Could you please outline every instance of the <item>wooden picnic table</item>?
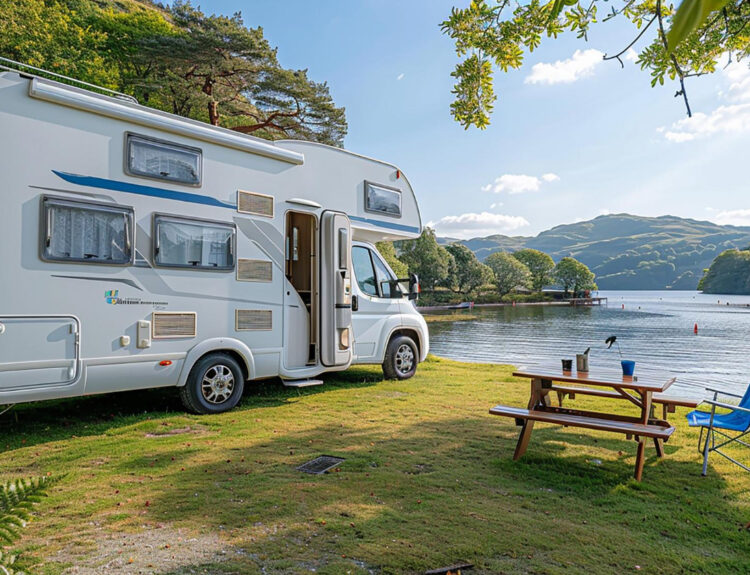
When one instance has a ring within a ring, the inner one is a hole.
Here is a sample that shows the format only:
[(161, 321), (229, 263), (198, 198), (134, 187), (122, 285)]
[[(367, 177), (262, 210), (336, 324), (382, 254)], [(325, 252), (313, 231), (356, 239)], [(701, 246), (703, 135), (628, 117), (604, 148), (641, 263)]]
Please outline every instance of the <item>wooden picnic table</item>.
[[(675, 430), (666, 419), (667, 406), (684, 405), (687, 400), (676, 398), (672, 401), (669, 397), (659, 395), (656, 401), (665, 406), (663, 418), (656, 418), (653, 410), (655, 393), (662, 394), (675, 382), (676, 378), (656, 370), (640, 370), (636, 376), (623, 376), (619, 366), (611, 368), (592, 366), (590, 372), (562, 371), (561, 367), (547, 364), (515, 370), (513, 376), (530, 379), (531, 385), (530, 398), (526, 409), (501, 405), (490, 408), (490, 414), (516, 418), (517, 425), (522, 426), (513, 459), (521, 458), (529, 442), (535, 421), (621, 433), (636, 440), (638, 444), (634, 475), (637, 480), (641, 480), (645, 456), (645, 440), (652, 438), (659, 458), (664, 456), (663, 444)], [(573, 397), (577, 393), (628, 401), (638, 408), (639, 415), (633, 416), (571, 409), (562, 407), (562, 399), (566, 394)], [(554, 392), (558, 393), (559, 406), (552, 406), (550, 396)], [(575, 388), (566, 384), (578, 384)]]

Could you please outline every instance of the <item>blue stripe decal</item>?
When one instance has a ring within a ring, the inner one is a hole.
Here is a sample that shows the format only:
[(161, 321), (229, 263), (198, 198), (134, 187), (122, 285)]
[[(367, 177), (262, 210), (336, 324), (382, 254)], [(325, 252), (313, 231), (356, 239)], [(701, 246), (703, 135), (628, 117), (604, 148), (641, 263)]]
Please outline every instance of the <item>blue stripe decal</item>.
[(365, 218), (354, 216), (349, 216), (350, 220), (366, 223), (374, 226), (388, 228), (400, 231), (409, 232), (419, 234), (421, 229), (417, 227), (400, 224)]
[(153, 197), (199, 204), (236, 210), (237, 205), (221, 201), (213, 197), (197, 194), (170, 190), (154, 187), (107, 179), (61, 172), (53, 170), (55, 174), (67, 182), (78, 185)]
[[(146, 196), (193, 203), (236, 210), (236, 204), (221, 201), (213, 197), (197, 194), (172, 190), (89, 176), (74, 174), (52, 170), (57, 176), (70, 183), (82, 186), (136, 194)], [(352, 220), (383, 228), (387, 228), (399, 231), (419, 234), (421, 230), (419, 227), (354, 216), (348, 216)]]

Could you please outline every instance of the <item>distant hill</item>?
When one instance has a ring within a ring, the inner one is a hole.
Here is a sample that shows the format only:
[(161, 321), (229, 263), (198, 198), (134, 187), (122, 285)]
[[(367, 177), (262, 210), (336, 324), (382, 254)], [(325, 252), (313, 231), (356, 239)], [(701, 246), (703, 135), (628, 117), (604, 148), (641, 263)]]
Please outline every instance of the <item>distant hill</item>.
[(709, 267), (716, 256), (728, 249), (740, 249), (750, 245), (750, 227), (721, 226), (710, 222), (666, 216), (652, 218), (625, 214), (603, 215), (588, 221), (557, 226), (532, 237), (495, 235), (467, 240), (440, 239), (441, 243), (461, 242), (474, 251), (480, 260), (497, 251), (513, 251), (525, 247), (537, 249), (550, 254), (556, 261), (566, 256), (571, 256), (585, 263), (596, 275), (596, 281), (600, 289), (696, 289), (705, 269)]
[(737, 294), (746, 295), (750, 294), (750, 250), (732, 250), (723, 251), (712, 263), (701, 283), (700, 287), (705, 293), (720, 294)]

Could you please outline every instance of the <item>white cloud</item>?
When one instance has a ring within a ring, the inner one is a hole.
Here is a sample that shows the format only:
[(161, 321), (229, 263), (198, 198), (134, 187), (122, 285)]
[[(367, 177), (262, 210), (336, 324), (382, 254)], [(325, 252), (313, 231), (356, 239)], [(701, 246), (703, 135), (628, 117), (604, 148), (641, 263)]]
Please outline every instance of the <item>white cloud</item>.
[(490, 205), (490, 209), (495, 209), (503, 206), (504, 205), (503, 202), (495, 202)]
[(734, 101), (745, 101), (750, 100), (750, 69), (746, 61), (739, 62), (734, 61), (723, 69), (723, 74), (730, 83), (729, 89), (727, 94), (730, 99)]
[(631, 62), (636, 62), (638, 58), (638, 54), (633, 48), (629, 48), (625, 54), (624, 59)]
[(404, 73), (400, 73), (396, 78), (397, 82), (398, 81), (402, 80), (405, 76), (405, 74)]
[(530, 224), (524, 217), (483, 212), (481, 213), (467, 213), (456, 216), (446, 216), (435, 222), (430, 222), (426, 225), (435, 229), (438, 235), (454, 237), (464, 239), (501, 233), (506, 235)]
[(609, 215), (612, 213), (609, 209), (605, 208), (598, 210), (598, 215)]
[(538, 63), (533, 66), (529, 75), (525, 78), (524, 82), (530, 84), (550, 84), (571, 83), (585, 77), (591, 76), (598, 65), (602, 63), (604, 54), (600, 51), (593, 49), (584, 50), (576, 50), (571, 58), (564, 60), (559, 60), (553, 63)]
[(673, 123), (670, 129), (664, 131), (665, 138), (672, 142), (681, 143), (717, 134), (736, 134), (750, 131), (750, 103), (746, 104), (736, 104), (724, 106), (720, 106), (708, 114), (702, 113), (694, 113), (692, 117), (683, 119)]
[(533, 191), (538, 191), (543, 181), (546, 182), (553, 182), (561, 179), (555, 173), (547, 173), (539, 177), (521, 174), (505, 174), (495, 179), (493, 183), (483, 186), (481, 190), (487, 192), (517, 194)]
[(734, 61), (722, 70), (722, 75), (729, 86), (727, 91), (720, 93), (729, 102), (720, 106), (708, 113), (696, 112), (691, 118), (685, 118), (673, 123), (669, 128), (662, 127), (656, 130), (663, 134), (668, 141), (681, 143), (718, 134), (736, 134), (750, 132), (750, 69), (745, 62), (738, 62)]
[(739, 209), (735, 210), (729, 210), (721, 211), (711, 218), (711, 220), (718, 224), (723, 225), (746, 226), (750, 226), (750, 209)]

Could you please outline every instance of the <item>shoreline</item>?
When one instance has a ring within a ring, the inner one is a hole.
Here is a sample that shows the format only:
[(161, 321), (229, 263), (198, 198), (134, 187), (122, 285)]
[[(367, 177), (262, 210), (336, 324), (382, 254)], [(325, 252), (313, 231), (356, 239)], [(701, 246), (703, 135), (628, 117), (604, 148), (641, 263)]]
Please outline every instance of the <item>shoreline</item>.
[(491, 308), (494, 307), (547, 306), (571, 306), (570, 301), (543, 301), (541, 302), (501, 302), (474, 304), (473, 308), (457, 308), (450, 305), (426, 306), (417, 306), (417, 309), (420, 313), (438, 311), (470, 311), (474, 308), (483, 307)]

